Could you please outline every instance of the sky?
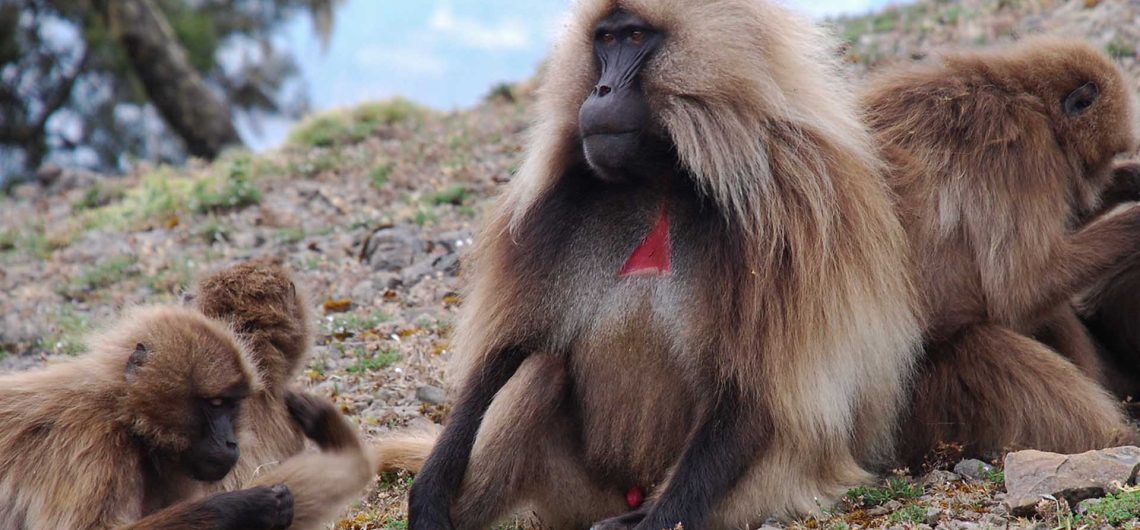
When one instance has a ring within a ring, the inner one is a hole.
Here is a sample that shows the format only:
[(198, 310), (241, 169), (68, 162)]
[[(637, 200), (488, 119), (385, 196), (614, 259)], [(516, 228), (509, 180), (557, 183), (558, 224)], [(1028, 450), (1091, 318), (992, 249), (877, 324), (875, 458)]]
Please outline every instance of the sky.
[[(521, 81), (531, 76), (558, 34), (571, 3), (566, 0), (345, 0), (336, 11), (333, 36), (327, 46), (322, 46), (306, 16), (289, 22), (281, 37), (298, 60), (314, 112), (353, 105), (363, 102), (399, 96), (445, 111), (475, 105), (496, 83)], [(816, 18), (840, 14), (861, 14), (899, 0), (776, 0)], [(253, 133), (246, 123), (240, 124), (247, 142), (257, 150), (278, 145), (286, 136), (290, 123), (279, 119), (262, 123), (260, 136)]]

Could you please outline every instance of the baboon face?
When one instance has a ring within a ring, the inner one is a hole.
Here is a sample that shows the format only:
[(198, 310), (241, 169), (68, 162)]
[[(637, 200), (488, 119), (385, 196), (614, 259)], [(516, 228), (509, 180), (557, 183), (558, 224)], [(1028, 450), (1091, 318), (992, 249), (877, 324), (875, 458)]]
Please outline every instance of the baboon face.
[(652, 27), (638, 16), (622, 11), (617, 11), (598, 23), (594, 29), (594, 48), (600, 69), (599, 80), (579, 110), (579, 127), (586, 159), (598, 177), (605, 181), (626, 182), (639, 178), (655, 176), (655, 172), (662, 170), (661, 161), (668, 160), (669, 142), (653, 130), (652, 110), (643, 91), (640, 76), (644, 66), (665, 41), (665, 35)]
[(133, 431), (154, 454), (198, 481), (219, 481), (234, 467), (239, 455), (236, 420), (241, 402), (252, 392), (255, 377), (241, 347), (228, 330), (201, 317), (190, 317), (190, 310), (171, 311), (147, 324), (134, 336), (137, 341), (125, 368), (127, 409), (134, 411), (130, 421)]
[(227, 475), (237, 462), (240, 452), (235, 431), (235, 418), (240, 403), (245, 396), (238, 389), (228, 394), (211, 397), (201, 397), (195, 400), (197, 436), (192, 442), (187, 455), (182, 460), (187, 466), (187, 473), (197, 480), (210, 482), (220, 480)]

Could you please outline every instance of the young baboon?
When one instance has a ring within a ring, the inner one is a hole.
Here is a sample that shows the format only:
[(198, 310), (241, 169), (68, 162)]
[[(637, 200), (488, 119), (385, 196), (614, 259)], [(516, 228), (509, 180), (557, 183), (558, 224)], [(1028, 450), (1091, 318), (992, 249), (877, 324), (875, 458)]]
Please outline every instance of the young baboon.
[(175, 307), (149, 307), (135, 310), (93, 343), (89, 353), (77, 359), (30, 372), (0, 376), (0, 527), (30, 530), (165, 529), (280, 529), (290, 526), (294, 501), (288, 487), (268, 485), (201, 498), (205, 483), (222, 479), (239, 458), (237, 412), (242, 401), (261, 384), (240, 342), (229, 329), (193, 310)]
[(1078, 452), (1135, 439), (1116, 404), (1093, 379), (1031, 335), (1040, 329), (1095, 376), (1096, 367), (1088, 337), (1071, 311), (1070, 300), (1124, 259), (1140, 251), (1140, 207), (1132, 207), (1075, 229), (1084, 213), (1094, 211), (1112, 172), (1113, 157), (1135, 147), (1131, 98), (1121, 73), (1104, 55), (1086, 44), (1038, 37), (1001, 52), (949, 54), (938, 62), (901, 68), (873, 77), (864, 100), (867, 117), (889, 166), (888, 179), (899, 196), (901, 216), (909, 234), (927, 314), (926, 358), (920, 369), (911, 416), (904, 421), (903, 459), (915, 466), (937, 442), (962, 442), (970, 453), (983, 454), (1024, 447), (1061, 452)]
[(548, 64), (527, 159), (482, 233), (467, 301), (457, 331), (454, 375), (463, 388), (448, 424), (410, 491), (410, 529), (484, 528), (512, 510), (529, 504), (553, 528), (595, 526), (602, 528), (721, 528), (759, 525), (769, 515), (812, 511), (868, 478), (867, 467), (891, 458), (897, 409), (902, 405), (920, 334), (905, 264), (905, 240), (872, 148), (823, 32), (776, 6), (754, 0), (587, 0), (577, 3), (572, 23)]
[(249, 346), (251, 358), (257, 367), (264, 383), (262, 389), (252, 394), (243, 404), (242, 415), (251, 439), (242, 441), (242, 455), (234, 469), (216, 488), (226, 490), (242, 489), (258, 472), (302, 451), (305, 435), (293, 420), (283, 400), (299, 370), (307, 358), (313, 341), (313, 322), (310, 316), (310, 302), (303, 290), (297, 288), (289, 272), (277, 260), (261, 259), (238, 264), (215, 272), (202, 280), (191, 295), (193, 305), (209, 316), (233, 323), (239, 335)]

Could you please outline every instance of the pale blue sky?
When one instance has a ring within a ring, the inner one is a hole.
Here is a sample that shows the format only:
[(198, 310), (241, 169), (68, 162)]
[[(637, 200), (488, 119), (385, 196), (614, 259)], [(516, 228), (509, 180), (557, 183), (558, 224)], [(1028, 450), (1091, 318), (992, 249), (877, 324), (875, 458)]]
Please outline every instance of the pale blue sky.
[[(478, 102), (496, 82), (521, 80), (529, 77), (547, 52), (571, 3), (565, 0), (346, 0), (336, 12), (334, 34), (325, 50), (313, 33), (309, 19), (303, 17), (290, 23), (282, 37), (299, 62), (314, 110), (325, 110), (399, 95), (439, 109), (461, 108)], [(899, 0), (782, 0), (783, 4), (816, 17), (847, 13), (863, 13)], [(288, 124), (277, 120), (265, 124), (261, 137), (245, 134), (251, 145), (258, 149), (278, 144), (287, 132)]]

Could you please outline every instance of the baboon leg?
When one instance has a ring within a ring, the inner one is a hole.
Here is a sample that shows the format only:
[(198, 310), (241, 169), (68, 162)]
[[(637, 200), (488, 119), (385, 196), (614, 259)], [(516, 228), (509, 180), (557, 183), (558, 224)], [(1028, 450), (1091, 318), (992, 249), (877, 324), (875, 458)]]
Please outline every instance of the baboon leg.
[(565, 362), (550, 354), (534, 354), (525, 361), (514, 376), (496, 396), (481, 425), (461, 492), (452, 508), (452, 519), (457, 530), (482, 530), (519, 509), (531, 507), (546, 528), (584, 528), (597, 519), (627, 510), (622, 491), (604, 491), (591, 481), (573, 444), (577, 438), (572, 431), (573, 426), (562, 411), (569, 383)]
[(922, 368), (916, 389), (911, 421), (903, 424), (907, 463), (915, 467), (938, 442), (962, 443), (969, 454), (983, 456), (1014, 449), (1029, 448), (1062, 453), (1073, 453), (1136, 442), (1137, 435), (1128, 425), (1116, 402), (1103, 388), (1058, 354), (1041, 343), (1005, 328), (993, 325), (977, 325), (942, 343), (930, 345), (927, 364)]
[(1102, 384), (1106, 383), (1104, 368), (1095, 342), (1071, 305), (1066, 304), (1060, 307), (1049, 319), (1045, 326), (1035, 334), (1035, 338), (1044, 344), (1062, 355), (1083, 372), (1088, 377)]

